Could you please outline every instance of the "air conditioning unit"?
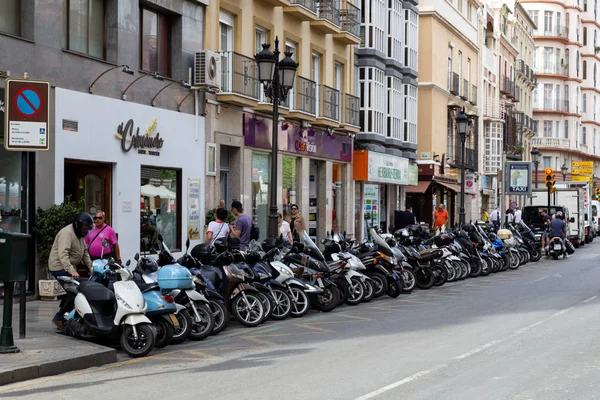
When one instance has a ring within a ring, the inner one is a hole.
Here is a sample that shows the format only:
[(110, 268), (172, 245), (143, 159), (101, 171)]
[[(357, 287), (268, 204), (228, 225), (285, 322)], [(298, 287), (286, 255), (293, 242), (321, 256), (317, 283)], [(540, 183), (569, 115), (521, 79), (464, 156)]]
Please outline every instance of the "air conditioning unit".
[(193, 84), (195, 86), (202, 86), (212, 88), (220, 88), (221, 84), (221, 58), (220, 54), (205, 50), (195, 53), (194, 79)]

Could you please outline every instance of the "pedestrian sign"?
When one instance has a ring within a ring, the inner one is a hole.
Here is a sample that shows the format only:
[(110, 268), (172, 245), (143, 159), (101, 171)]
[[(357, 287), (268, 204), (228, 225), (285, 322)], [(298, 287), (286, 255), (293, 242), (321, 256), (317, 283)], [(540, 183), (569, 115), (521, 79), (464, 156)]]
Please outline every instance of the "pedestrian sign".
[(593, 181), (593, 177), (591, 176), (573, 176), (572, 179), (573, 181), (578, 182), (591, 182)]
[(580, 167), (584, 167), (593, 168), (594, 164), (593, 161), (572, 161), (572, 168)]
[(44, 151), (49, 150), (49, 141), (50, 83), (45, 81), (37, 81), (26, 79), (17, 79), (7, 78), (5, 94), (5, 136), (4, 145), (6, 150), (13, 151)]
[(577, 175), (593, 175), (593, 168), (591, 167), (575, 167), (573, 168), (572, 169), (572, 174)]

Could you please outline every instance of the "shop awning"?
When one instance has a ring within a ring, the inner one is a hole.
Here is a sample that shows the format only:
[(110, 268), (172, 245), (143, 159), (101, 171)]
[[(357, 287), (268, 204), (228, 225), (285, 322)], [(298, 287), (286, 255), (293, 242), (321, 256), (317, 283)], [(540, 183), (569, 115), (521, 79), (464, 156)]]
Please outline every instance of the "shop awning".
[(405, 186), (405, 193), (425, 193), (431, 183), (431, 181), (419, 181), (417, 186)]
[(457, 193), (461, 193), (461, 189), (459, 185), (457, 185), (449, 183), (438, 181), (434, 181), (439, 185), (444, 186), (444, 187)]
[(148, 197), (159, 197), (165, 199), (175, 199), (176, 195), (174, 192), (163, 186), (156, 186), (148, 184), (141, 187), (141, 195)]

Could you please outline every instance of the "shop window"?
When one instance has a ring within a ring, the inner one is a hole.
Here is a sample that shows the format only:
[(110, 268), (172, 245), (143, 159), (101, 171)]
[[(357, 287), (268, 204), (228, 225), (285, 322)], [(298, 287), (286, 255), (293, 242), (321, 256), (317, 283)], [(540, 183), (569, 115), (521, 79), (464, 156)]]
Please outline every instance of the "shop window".
[(181, 219), (180, 215), (181, 203), (181, 170), (142, 166), (141, 171), (141, 190), (140, 194), (141, 206), (141, 238), (140, 248), (142, 252), (149, 252), (153, 250), (158, 250), (157, 239), (158, 235), (162, 234), (165, 244), (172, 250), (181, 248)]
[(2, 136), (0, 136), (0, 228), (0, 232), (21, 232), (21, 188), (21, 172), (22, 152), (5, 151), (2, 140)]
[(207, 148), (206, 151), (207, 151), (206, 156), (206, 175), (216, 176), (217, 166), (216, 159), (216, 155), (217, 145), (214, 143), (206, 143)]
[(105, 17), (104, 0), (68, 0), (68, 49), (97, 58), (105, 58)]
[(170, 37), (171, 25), (168, 17), (149, 9), (142, 8), (141, 12), (142, 16), (141, 60), (142, 70), (149, 72), (157, 72), (164, 76), (170, 76)]
[(21, 17), (20, 8), (21, 0), (5, 0), (0, 3), (1, 5), (2, 12), (0, 12), (0, 32), (7, 33), (12, 35), (19, 36), (20, 34), (20, 23)]
[(284, 218), (291, 214), (291, 204), (298, 204), (297, 189), (297, 163), (298, 159), (294, 157), (283, 156), (283, 160), (282, 191), (283, 189), (282, 198), (282, 202), (283, 208), (282, 213)]
[(245, 209), (246, 214), (250, 215), (255, 223), (257, 223), (260, 230), (260, 236), (259, 241), (264, 240), (267, 236), (268, 205), (269, 197), (269, 187), (270, 155), (262, 153), (252, 153), (252, 210)]

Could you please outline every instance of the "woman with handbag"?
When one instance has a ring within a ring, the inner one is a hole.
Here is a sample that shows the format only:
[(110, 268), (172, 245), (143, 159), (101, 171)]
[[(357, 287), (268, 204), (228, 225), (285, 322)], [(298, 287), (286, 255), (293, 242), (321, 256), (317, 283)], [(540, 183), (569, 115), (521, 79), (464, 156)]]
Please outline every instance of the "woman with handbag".
[[(88, 233), (85, 238), (91, 260), (94, 260), (102, 258), (106, 259), (113, 257), (117, 263), (121, 264), (120, 250), (117, 236), (113, 228), (106, 224), (106, 217), (105, 212), (101, 210), (97, 210), (94, 215), (93, 219), (94, 223), (94, 228), (90, 231)], [(102, 251), (102, 240), (107, 238), (108, 247)]]
[(220, 238), (225, 237), (229, 234), (229, 226), (227, 222), (225, 222), (228, 216), (228, 211), (223, 208), (218, 208), (215, 215), (215, 221), (211, 221), (208, 226), (205, 238), (206, 243), (214, 244), (215, 241)]

